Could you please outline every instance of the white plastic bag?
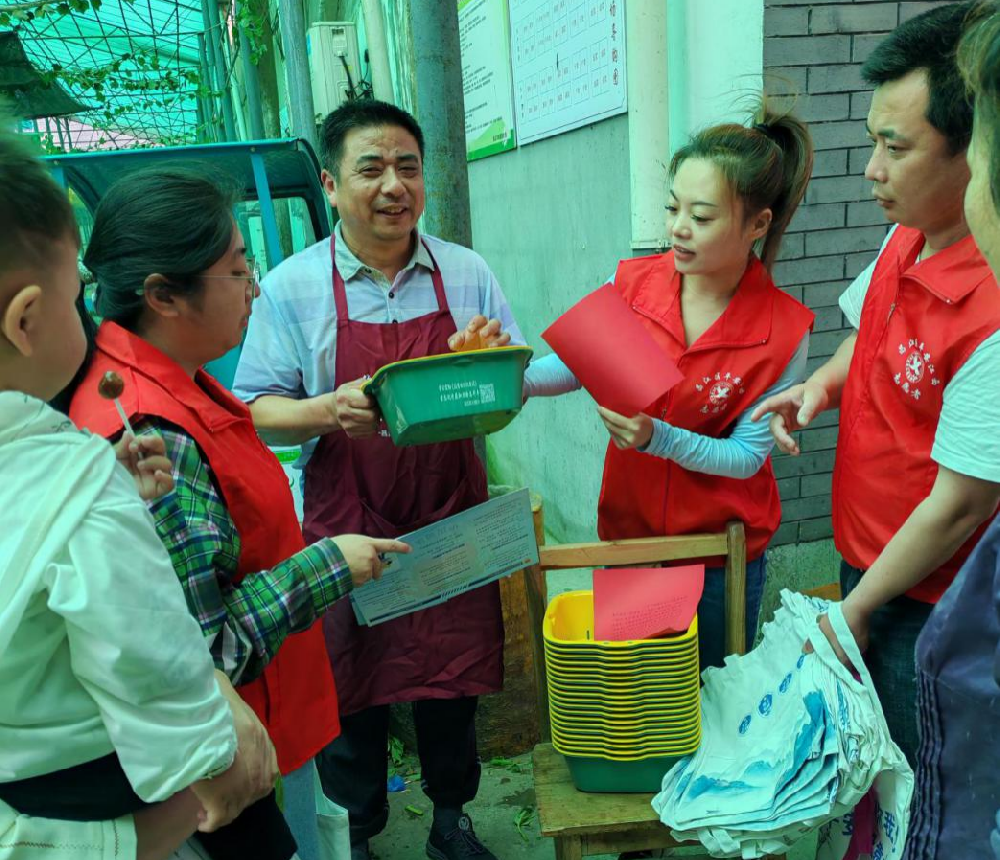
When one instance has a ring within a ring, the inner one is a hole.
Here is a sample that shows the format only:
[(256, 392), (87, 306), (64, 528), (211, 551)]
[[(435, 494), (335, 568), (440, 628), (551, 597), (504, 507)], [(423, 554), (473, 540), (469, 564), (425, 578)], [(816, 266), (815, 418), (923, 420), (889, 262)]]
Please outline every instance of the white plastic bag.
[[(762, 645), (743, 657), (728, 657), (724, 669), (706, 669), (702, 694), (703, 740), (699, 750), (669, 771), (652, 805), (677, 839), (698, 840), (713, 856), (750, 858), (784, 852), (810, 830), (851, 811), (875, 782), (883, 805), (882, 819), (897, 838), (886, 842), (870, 860), (897, 860), (901, 856), (913, 775), (891, 738), (869, 676), (838, 605), (784, 590), (781, 609), (765, 628)], [(840, 663), (817, 624), (817, 616), (826, 611), (847, 654), (860, 670), (860, 682)], [(822, 860), (853, 860), (845, 856), (851, 838), (828, 838)], [(814, 653), (803, 655), (805, 640), (813, 641)]]
[[(816, 860), (892, 860), (902, 857), (905, 846), (913, 788), (913, 774), (899, 748), (891, 744), (890, 755), (895, 754), (895, 766), (884, 770), (875, 778), (873, 789), (874, 796), (871, 814), (863, 820), (855, 817), (854, 809), (829, 821), (821, 828), (817, 849)], [(838, 603), (835, 610), (828, 614), (838, 641), (858, 670), (879, 721), (884, 724), (884, 714), (869, 673), (841, 611)], [(871, 829), (871, 835), (858, 833), (863, 844), (871, 843), (871, 852), (857, 851), (857, 842), (852, 846), (855, 834), (861, 826)]]
[(323, 860), (350, 860), (349, 818), (347, 810), (330, 800), (323, 791), (318, 771), (314, 767), (314, 786), (320, 847)]

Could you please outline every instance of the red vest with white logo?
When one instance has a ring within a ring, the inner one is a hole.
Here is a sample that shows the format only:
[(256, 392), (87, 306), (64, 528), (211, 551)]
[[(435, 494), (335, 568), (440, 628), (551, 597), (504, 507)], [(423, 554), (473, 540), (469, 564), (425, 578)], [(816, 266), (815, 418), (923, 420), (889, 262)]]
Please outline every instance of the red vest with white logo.
[[(151, 345), (113, 323), (104, 322), (99, 331), (93, 361), (71, 404), (70, 417), (77, 425), (109, 438), (119, 435), (123, 427), (113, 403), (99, 397), (97, 384), (106, 371), (116, 371), (126, 384), (120, 401), (131, 419), (141, 416), (155, 417), (178, 427), (194, 439), (206, 461), (241, 540), (237, 579), (272, 568), (305, 547), (286, 475), (274, 455), (258, 438), (248, 408), (201, 369), (193, 381), (178, 364)], [(320, 621), (307, 630), (287, 637), (260, 678), (236, 688), (268, 730), (277, 752), (280, 771), (286, 774), (302, 766), (340, 733), (337, 700)], [(127, 534), (117, 551), (127, 552)]]
[[(1000, 292), (987, 264), (970, 236), (919, 263), (915, 261), (925, 241), (921, 231), (898, 226), (879, 257), (863, 306), (859, 332), (841, 404), (840, 425), (833, 488), (833, 521), (836, 546), (848, 563), (863, 570), (870, 567), (917, 506), (929, 495), (939, 468), (930, 457), (946, 387), (979, 344), (1000, 328)], [(981, 526), (947, 563), (907, 593), (915, 599), (934, 604), (947, 588), (988, 524)]]
[[(681, 312), (681, 275), (675, 270), (672, 253), (620, 261), (614, 283), (668, 357), (675, 362), (685, 378), (646, 413), (689, 431), (716, 438), (726, 437), (741, 414), (778, 380), (815, 317), (806, 307), (776, 288), (759, 259), (753, 256), (736, 292), (722, 316), (691, 346), (687, 348)], [(631, 450), (622, 451), (609, 444), (598, 513), (598, 533), (604, 540), (722, 531), (730, 520), (744, 521), (749, 561), (761, 556), (781, 520), (780, 502), (770, 458), (756, 474), (744, 480), (691, 472), (672, 461)]]

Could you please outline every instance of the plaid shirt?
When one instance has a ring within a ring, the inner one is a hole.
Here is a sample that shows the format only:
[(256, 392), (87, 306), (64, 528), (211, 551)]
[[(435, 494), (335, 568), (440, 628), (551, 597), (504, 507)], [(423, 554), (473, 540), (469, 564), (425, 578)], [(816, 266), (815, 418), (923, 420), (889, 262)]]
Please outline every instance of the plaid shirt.
[(322, 539), (271, 569), (251, 574), (235, 584), (241, 547), (241, 540), (200, 449), (192, 438), (175, 425), (147, 417), (133, 424), (136, 434), (158, 433), (165, 441), (167, 455), (173, 463), (174, 491), (148, 505), (159, 535), (169, 553), (185, 593), (189, 609), (201, 625), (217, 668), (225, 672), (234, 684), (246, 683), (260, 676), (287, 636), (310, 627), (332, 603), (349, 593), (353, 586), (349, 569), (334, 541)]

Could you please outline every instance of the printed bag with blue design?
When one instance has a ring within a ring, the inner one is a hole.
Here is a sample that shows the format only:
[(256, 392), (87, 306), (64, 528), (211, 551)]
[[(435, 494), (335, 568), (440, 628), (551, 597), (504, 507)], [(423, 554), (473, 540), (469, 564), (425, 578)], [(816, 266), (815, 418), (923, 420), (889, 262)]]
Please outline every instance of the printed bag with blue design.
[[(765, 629), (762, 644), (744, 657), (728, 657), (724, 669), (706, 669), (702, 694), (703, 738), (700, 749), (668, 771), (652, 805), (676, 839), (699, 841), (713, 857), (756, 858), (770, 853), (781, 854), (810, 831), (822, 827), (817, 860), (899, 860), (903, 853), (913, 781), (912, 771), (891, 739), (870, 677), (838, 605), (783, 590), (781, 607)], [(840, 662), (817, 625), (817, 617), (827, 613), (839, 641), (861, 675), (857, 680)], [(813, 642), (814, 653), (803, 654), (805, 641)]]

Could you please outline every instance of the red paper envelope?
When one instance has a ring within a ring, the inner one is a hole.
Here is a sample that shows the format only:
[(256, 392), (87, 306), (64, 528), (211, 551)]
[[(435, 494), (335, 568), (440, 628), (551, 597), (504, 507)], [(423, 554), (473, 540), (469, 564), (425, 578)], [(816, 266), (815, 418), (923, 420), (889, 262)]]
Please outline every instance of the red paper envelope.
[(683, 378), (676, 366), (656, 343), (643, 324), (612, 284), (606, 284), (583, 299), (560, 317), (541, 336), (570, 369), (598, 404), (630, 418), (652, 404)]
[(649, 639), (683, 633), (690, 627), (704, 588), (704, 564), (679, 567), (643, 569), (637, 568), (598, 569), (593, 571), (595, 627), (595, 639), (618, 641)]

